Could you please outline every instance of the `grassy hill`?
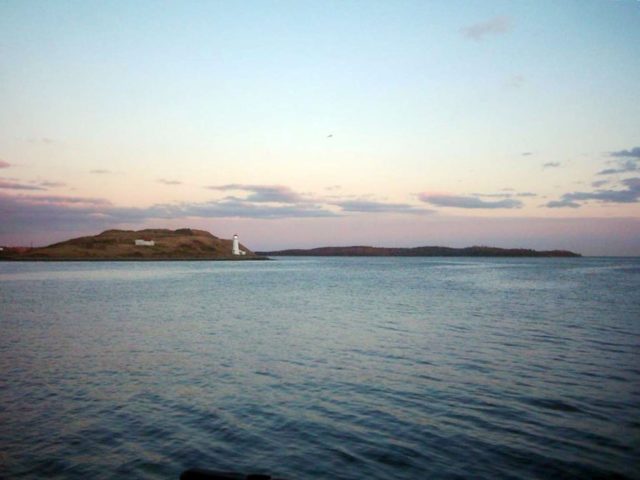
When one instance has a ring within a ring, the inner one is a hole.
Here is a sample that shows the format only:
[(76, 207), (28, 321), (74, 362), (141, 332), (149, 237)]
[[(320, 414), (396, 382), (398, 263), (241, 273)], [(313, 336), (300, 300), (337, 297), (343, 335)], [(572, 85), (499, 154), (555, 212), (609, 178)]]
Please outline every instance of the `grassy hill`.
[[(247, 255), (239, 256), (232, 255), (232, 240), (219, 238), (206, 231), (185, 228), (173, 231), (166, 229), (148, 229), (136, 231), (128, 230), (108, 230), (94, 236), (81, 237), (39, 248), (8, 248), (0, 253), (0, 259), (11, 260), (248, 260), (265, 259), (241, 245), (241, 249), (245, 251)], [(154, 240), (155, 246), (135, 246), (136, 239)]]

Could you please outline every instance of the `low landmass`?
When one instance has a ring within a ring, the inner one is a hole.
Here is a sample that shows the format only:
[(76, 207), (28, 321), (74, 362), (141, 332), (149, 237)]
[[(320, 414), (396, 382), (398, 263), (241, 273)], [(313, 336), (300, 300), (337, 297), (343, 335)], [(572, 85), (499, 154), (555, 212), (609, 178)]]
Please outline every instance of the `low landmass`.
[[(232, 240), (219, 238), (206, 231), (184, 228), (176, 230), (161, 229), (129, 230), (108, 230), (94, 236), (79, 237), (44, 247), (33, 248), (23, 247), (5, 247), (0, 253), (0, 260), (37, 261), (94, 261), (145, 260), (263, 260), (267, 258), (257, 254), (240, 244), (243, 255), (232, 255)], [(143, 244), (136, 246), (136, 240)]]
[(349, 246), (347, 247), (324, 247), (308, 249), (294, 249), (264, 252), (255, 252), (259, 255), (270, 256), (369, 256), (390, 257), (394, 256), (403, 257), (582, 257), (579, 253), (563, 250), (538, 251), (530, 249), (510, 249), (482, 246), (475, 246), (464, 248), (456, 248), (436, 246), (426, 246), (410, 248), (393, 248), (362, 246)]
[(293, 249), (274, 251), (254, 252), (240, 244), (243, 255), (232, 255), (232, 239), (221, 239), (204, 230), (184, 228), (176, 230), (163, 229), (127, 230), (107, 230), (97, 235), (76, 238), (43, 247), (6, 247), (0, 251), (0, 260), (41, 261), (74, 261), (163, 260), (263, 260), (270, 256), (350, 256), (407, 257), (580, 257), (580, 254), (564, 250), (538, 251), (530, 249), (510, 249), (482, 246), (459, 248), (436, 246), (426, 246), (410, 248), (394, 248), (363, 246), (333, 247), (324, 247), (308, 249)]

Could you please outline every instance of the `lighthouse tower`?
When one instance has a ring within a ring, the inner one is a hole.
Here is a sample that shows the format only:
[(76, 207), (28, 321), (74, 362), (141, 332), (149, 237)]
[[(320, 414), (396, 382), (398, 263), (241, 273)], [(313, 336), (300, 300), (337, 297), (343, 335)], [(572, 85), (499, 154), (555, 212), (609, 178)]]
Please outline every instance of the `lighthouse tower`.
[(238, 236), (237, 234), (234, 234), (233, 239), (232, 250), (232, 254), (235, 255), (240, 255), (239, 243)]

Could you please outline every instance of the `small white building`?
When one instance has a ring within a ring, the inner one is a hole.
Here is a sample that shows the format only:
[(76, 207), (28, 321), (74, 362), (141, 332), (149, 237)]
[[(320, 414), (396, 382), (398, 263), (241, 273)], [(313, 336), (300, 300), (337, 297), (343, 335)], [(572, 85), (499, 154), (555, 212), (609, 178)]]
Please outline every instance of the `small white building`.
[(155, 244), (156, 243), (152, 240), (136, 239), (135, 241), (135, 245), (138, 246), (154, 246)]
[(238, 235), (234, 234), (233, 238), (232, 249), (232, 254), (235, 255), (246, 255), (246, 252), (240, 249), (239, 246), (239, 242)]

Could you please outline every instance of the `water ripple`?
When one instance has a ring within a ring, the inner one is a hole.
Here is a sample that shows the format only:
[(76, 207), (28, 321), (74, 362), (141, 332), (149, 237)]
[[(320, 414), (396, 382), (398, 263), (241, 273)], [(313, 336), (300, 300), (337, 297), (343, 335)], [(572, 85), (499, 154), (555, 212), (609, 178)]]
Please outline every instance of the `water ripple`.
[(640, 403), (640, 290), (637, 283), (638, 260), (601, 259), (293, 259), (239, 266), (202, 263), (88, 264), (0, 264), (0, 446), (0, 478), (177, 478), (182, 470), (193, 467), (268, 473), (290, 479), (484, 478), (488, 479), (589, 478), (640, 479), (635, 468), (640, 452), (637, 408)]

